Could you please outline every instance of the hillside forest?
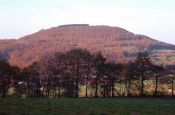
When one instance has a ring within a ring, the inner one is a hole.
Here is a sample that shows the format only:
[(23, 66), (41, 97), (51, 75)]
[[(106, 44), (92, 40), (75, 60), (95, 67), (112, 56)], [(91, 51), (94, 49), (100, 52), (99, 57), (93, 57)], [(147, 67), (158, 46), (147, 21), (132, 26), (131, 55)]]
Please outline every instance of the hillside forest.
[(108, 98), (113, 97), (121, 97), (142, 96), (174, 96), (174, 90), (175, 72), (170, 68), (166, 68), (162, 65), (158, 65), (153, 63), (147, 52), (142, 52), (138, 53), (137, 58), (133, 61), (122, 63), (117, 62), (113, 61), (109, 61), (103, 56), (101, 52), (92, 53), (85, 49), (73, 49), (66, 52), (58, 52), (53, 55), (48, 55), (44, 57), (39, 61), (35, 62), (27, 67), (23, 68), (18, 67), (10, 64), (5, 60), (0, 62), (0, 97), (3, 98), (10, 97), (33, 98), (56, 98), (67, 97), (71, 98), (86, 97), (104, 97)]

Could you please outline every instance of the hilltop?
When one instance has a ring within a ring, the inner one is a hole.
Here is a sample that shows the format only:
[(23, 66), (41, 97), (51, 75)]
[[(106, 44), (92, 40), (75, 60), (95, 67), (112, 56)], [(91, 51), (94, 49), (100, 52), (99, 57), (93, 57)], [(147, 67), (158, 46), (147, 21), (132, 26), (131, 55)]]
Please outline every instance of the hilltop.
[(44, 29), (30, 35), (27, 35), (16, 40), (15, 39), (7, 40), (0, 40), (0, 60), (5, 59), (9, 61), (13, 65), (17, 65), (21, 67), (25, 67), (34, 62), (39, 60), (43, 57), (53, 54), (56, 52), (62, 52), (67, 51), (74, 48), (81, 48), (86, 49), (92, 52), (100, 51), (110, 60), (120, 62), (124, 62), (132, 60), (136, 57), (138, 52), (147, 51), (150, 55), (153, 61), (169, 65), (174, 64), (175, 54), (175, 46), (170, 44), (165, 43), (151, 38), (145, 35), (141, 35), (135, 34), (124, 29), (119, 27), (101, 26), (90, 26), (87, 24), (73, 24), (71, 25), (63, 25), (44, 30)]

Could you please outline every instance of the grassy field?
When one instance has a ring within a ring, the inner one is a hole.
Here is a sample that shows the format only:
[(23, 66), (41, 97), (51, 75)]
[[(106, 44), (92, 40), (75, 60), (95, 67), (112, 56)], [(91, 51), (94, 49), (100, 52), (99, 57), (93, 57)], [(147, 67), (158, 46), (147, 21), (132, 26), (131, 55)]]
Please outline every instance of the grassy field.
[(71, 98), (63, 98), (59, 99), (0, 99), (0, 115), (38, 115), (42, 114), (51, 115), (99, 115), (175, 115), (175, 99), (167, 98), (115, 98), (108, 99), (100, 98), (87, 98), (89, 99), (81, 98), (77, 99), (75, 98), (69, 99)]

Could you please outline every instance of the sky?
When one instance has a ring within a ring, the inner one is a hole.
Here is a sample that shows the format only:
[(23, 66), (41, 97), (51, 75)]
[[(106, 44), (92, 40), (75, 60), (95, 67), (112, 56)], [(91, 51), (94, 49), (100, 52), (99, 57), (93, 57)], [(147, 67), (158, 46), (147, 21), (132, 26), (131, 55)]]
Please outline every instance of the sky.
[(141, 34), (146, 35), (155, 39), (169, 43), (175, 44), (175, 0), (0, 0), (0, 39), (20, 38), (25, 35), (31, 34), (38, 31), (42, 29), (46, 29), (57, 26), (67, 24), (81, 24), (100, 25), (104, 25), (115, 26), (123, 28), (136, 34)]

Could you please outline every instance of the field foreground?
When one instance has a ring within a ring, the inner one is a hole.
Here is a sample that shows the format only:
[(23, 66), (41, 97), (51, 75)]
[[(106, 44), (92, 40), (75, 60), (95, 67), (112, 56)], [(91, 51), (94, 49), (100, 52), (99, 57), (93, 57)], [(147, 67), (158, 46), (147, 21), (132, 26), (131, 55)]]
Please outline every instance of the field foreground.
[(52, 115), (56, 114), (63, 115), (174, 115), (175, 113), (175, 99), (169, 98), (109, 98), (111, 99), (103, 98), (86, 98), (88, 99), (82, 98), (62, 98), (60, 99), (0, 99), (0, 115), (21, 115), (19, 114), (28, 115), (32, 115), (43, 114)]

